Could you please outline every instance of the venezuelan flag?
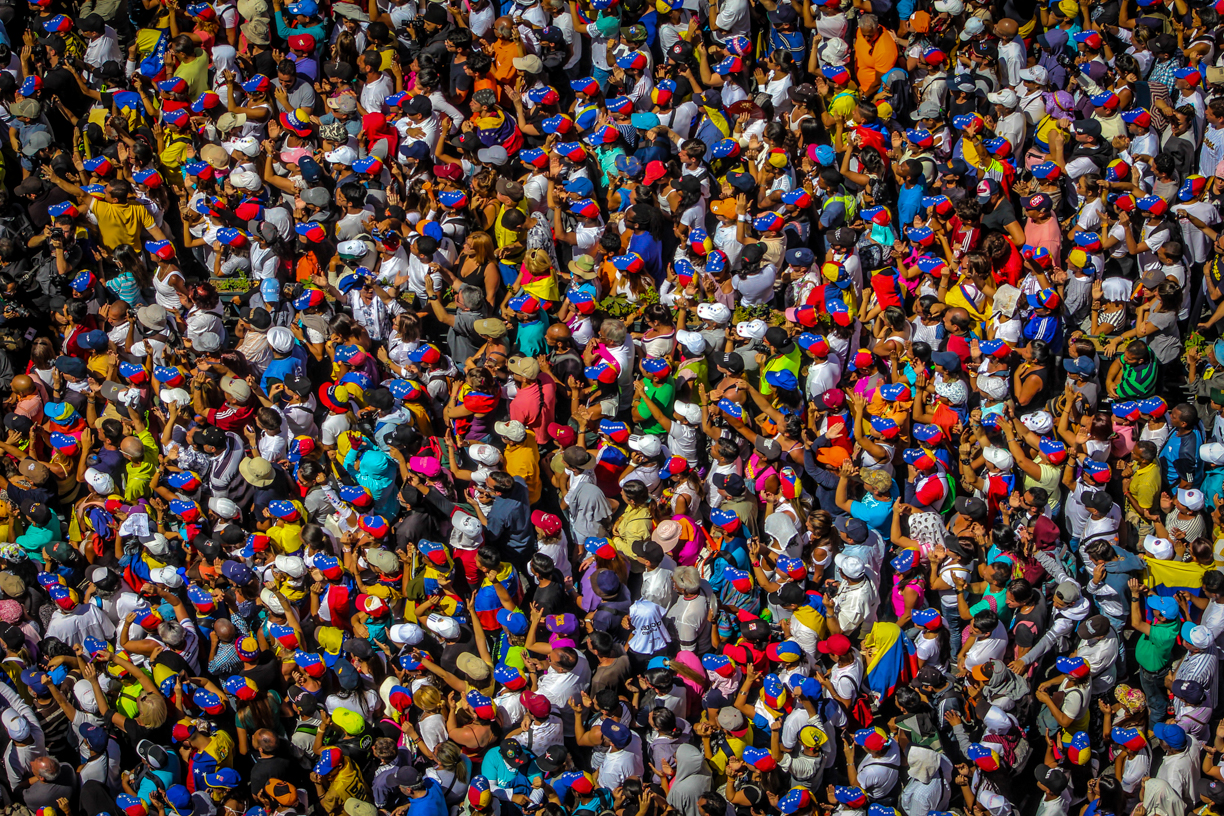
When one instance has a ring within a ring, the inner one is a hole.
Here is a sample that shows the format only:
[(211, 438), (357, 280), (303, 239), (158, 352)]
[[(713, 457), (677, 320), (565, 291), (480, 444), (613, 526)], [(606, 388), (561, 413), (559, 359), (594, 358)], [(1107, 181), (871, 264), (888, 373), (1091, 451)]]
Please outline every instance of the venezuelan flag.
[(1147, 565), (1146, 584), (1155, 594), (1165, 597), (1172, 597), (1177, 591), (1185, 591), (1196, 596), (1202, 595), (1202, 578), (1206, 571), (1214, 569), (1214, 566), (1203, 566), (1193, 563), (1178, 562), (1156, 559), (1149, 556), (1141, 556)]
[(898, 685), (907, 682), (913, 678), (918, 669), (916, 650), (913, 644), (897, 624), (889, 622), (876, 622), (863, 642), (863, 651), (867, 659), (867, 686), (882, 698), (892, 695)]

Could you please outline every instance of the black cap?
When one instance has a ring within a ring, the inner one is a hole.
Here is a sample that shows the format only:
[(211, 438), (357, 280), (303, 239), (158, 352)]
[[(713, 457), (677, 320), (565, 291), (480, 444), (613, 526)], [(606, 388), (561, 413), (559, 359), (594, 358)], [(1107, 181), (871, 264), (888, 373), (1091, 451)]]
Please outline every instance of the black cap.
[(1074, 126), (1076, 135), (1086, 135), (1096, 139), (1102, 138), (1102, 128), (1100, 122), (1094, 119), (1087, 119), (1077, 121)]
[(356, 70), (354, 66), (346, 62), (329, 62), (324, 64), (323, 68), (324, 76), (330, 79), (336, 79), (348, 82), (356, 79)]
[(553, 773), (562, 768), (565, 764), (568, 758), (568, 752), (564, 745), (558, 744), (554, 744), (548, 748), (545, 752), (537, 757), (536, 762), (538, 767), (545, 773)]
[(941, 687), (947, 683), (947, 677), (934, 666), (929, 663), (920, 668), (916, 674), (914, 679), (916, 684), (926, 687)]
[(786, 606), (802, 605), (807, 603), (807, 596), (802, 586), (794, 582), (786, 582), (778, 591), (777, 596), (779, 605)]
[[(211, 562), (221, 555), (221, 543), (209, 536), (197, 535), (191, 542), (192, 546), (197, 550), (203, 558)], [(232, 526), (238, 525), (227, 525), (227, 529)]]
[(33, 422), (26, 416), (10, 412), (4, 418), (4, 425), (9, 430), (15, 431), (21, 434), (27, 434), (33, 426)]
[(540, 32), (540, 40), (556, 45), (561, 45), (564, 41), (563, 33), (559, 27), (555, 26), (547, 26)]
[(715, 361), (716, 367), (720, 368), (733, 375), (739, 375), (743, 373), (745, 367), (742, 356), (736, 352), (731, 352), (720, 355)]
[(79, 18), (76, 23), (78, 30), (85, 32), (101, 33), (104, 30), (105, 24), (102, 16), (96, 13), (92, 13)]
[(977, 522), (985, 522), (987, 518), (988, 510), (986, 503), (980, 498), (968, 496), (957, 497), (954, 505), (957, 512)]
[(767, 249), (763, 243), (758, 242), (744, 246), (741, 253), (741, 260), (746, 263), (753, 264), (759, 263), (763, 258)]
[(1108, 512), (1113, 505), (1113, 500), (1106, 491), (1092, 491), (1090, 492), (1085, 492), (1081, 500), (1085, 507), (1098, 512), (1103, 513)]
[(686, 41), (679, 40), (668, 50), (668, 59), (674, 62), (686, 62), (691, 59), (694, 53), (694, 46)]
[(746, 639), (752, 641), (759, 641), (768, 640), (770, 633), (770, 628), (768, 623), (758, 618), (740, 621), (739, 626), (742, 636)]
[(313, 389), (311, 381), (308, 377), (301, 375), (293, 375), (288, 377), (284, 381), (285, 387), (290, 391), (301, 396), (305, 396), (311, 394)]
[(714, 483), (717, 488), (724, 491), (734, 497), (742, 496), (746, 488), (743, 477), (736, 473), (719, 473), (714, 476)]
[(771, 346), (778, 350), (779, 353), (784, 354), (788, 353), (794, 345), (785, 330), (780, 327), (775, 326), (767, 328), (764, 339)]
[(1111, 629), (1108, 619), (1101, 615), (1094, 615), (1084, 620), (1078, 625), (1076, 633), (1081, 639), (1093, 639), (1105, 636)]
[(828, 237), (829, 243), (833, 246), (841, 248), (850, 248), (856, 245), (857, 235), (854, 230), (847, 227), (842, 227), (833, 231)]
[(1067, 788), (1069, 781), (1069, 777), (1063, 770), (1042, 764), (1037, 766), (1035, 776), (1038, 783), (1042, 785), (1050, 792), (1057, 795)]
[(447, 21), (447, 14), (445, 6), (439, 3), (427, 3), (424, 15), (424, 21), (436, 25), (445, 25)]
[(350, 638), (343, 643), (343, 649), (355, 657), (365, 660), (372, 658), (374, 653), (373, 649), (369, 641), (364, 638)]
[(1199, 797), (1217, 805), (1224, 804), (1224, 783), (1218, 780), (1206, 777), (1202, 777), (1196, 784), (1196, 792)]
[(660, 564), (665, 555), (660, 545), (652, 540), (648, 539), (643, 539), (634, 542), (631, 546), (631, 550), (634, 555), (648, 561), (652, 564)]

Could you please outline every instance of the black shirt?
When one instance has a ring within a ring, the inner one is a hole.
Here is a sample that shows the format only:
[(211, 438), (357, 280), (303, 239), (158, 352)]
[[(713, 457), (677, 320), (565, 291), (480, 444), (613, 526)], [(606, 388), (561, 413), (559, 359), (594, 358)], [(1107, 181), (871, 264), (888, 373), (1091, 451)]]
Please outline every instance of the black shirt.
[(1007, 226), (1017, 222), (1015, 212), (1010, 202), (1005, 199), (998, 203), (990, 213), (983, 214), (981, 218), (981, 225), (985, 229), (1001, 232), (1005, 232)]

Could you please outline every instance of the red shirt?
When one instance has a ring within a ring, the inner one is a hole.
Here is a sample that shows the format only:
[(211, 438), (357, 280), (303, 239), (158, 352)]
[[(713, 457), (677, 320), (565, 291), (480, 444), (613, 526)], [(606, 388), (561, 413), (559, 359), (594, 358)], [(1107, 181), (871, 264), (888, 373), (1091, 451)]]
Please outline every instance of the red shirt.
[(252, 406), (235, 406), (227, 402), (222, 409), (210, 409), (206, 415), (207, 421), (225, 431), (239, 432), (252, 421), (256, 409)]

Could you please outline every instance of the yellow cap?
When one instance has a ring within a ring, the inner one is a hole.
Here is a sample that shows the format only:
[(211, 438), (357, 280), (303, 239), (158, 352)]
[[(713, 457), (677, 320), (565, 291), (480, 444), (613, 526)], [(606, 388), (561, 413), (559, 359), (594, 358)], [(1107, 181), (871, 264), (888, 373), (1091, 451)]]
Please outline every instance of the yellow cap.
[(799, 734), (799, 738), (802, 744), (809, 748), (819, 748), (828, 742), (828, 735), (816, 725), (806, 725), (801, 730)]
[(1088, 261), (1087, 255), (1085, 251), (1079, 248), (1071, 250), (1067, 259), (1068, 265), (1081, 269), (1087, 265)]

